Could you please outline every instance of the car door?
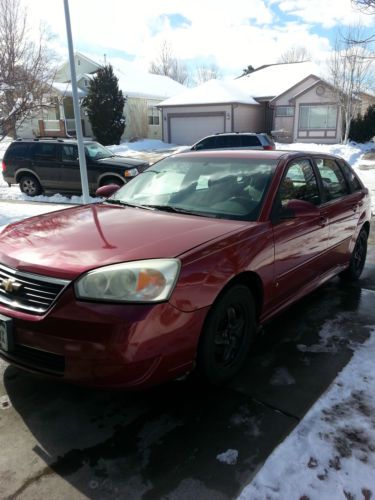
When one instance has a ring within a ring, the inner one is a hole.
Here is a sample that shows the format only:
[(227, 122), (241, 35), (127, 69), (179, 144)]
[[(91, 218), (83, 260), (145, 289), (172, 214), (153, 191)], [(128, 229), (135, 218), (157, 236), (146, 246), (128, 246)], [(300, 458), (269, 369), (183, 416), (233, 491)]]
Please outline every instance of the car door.
[[(62, 163), (60, 182), (61, 186), (61, 190), (65, 190), (71, 192), (82, 192), (81, 178), (80, 167), (78, 157), (78, 148), (76, 144), (61, 144), (61, 165)], [(86, 156), (86, 162), (89, 185), (89, 190), (95, 189), (94, 185), (92, 168), (90, 168), (91, 164), (87, 154)]]
[(363, 204), (363, 194), (361, 189), (353, 190), (350, 186), (349, 182), (343, 172), (339, 162), (334, 159), (321, 157), (323, 158), (315, 158), (315, 162), (321, 178), (323, 187), (325, 201), (322, 206), (322, 211), (329, 222), (328, 249), (328, 253), (327, 257), (332, 267), (346, 263), (350, 254), (350, 244), (357, 227), (361, 213), (361, 207)]
[(55, 143), (40, 142), (36, 142), (31, 145), (30, 158), (31, 169), (36, 173), (42, 185), (43, 189), (51, 189), (55, 190), (59, 185), (59, 174), (60, 176), (59, 161), (57, 155), (57, 148)]
[[(328, 227), (326, 219), (321, 213), (320, 207), (321, 201), (321, 195), (317, 178), (311, 160), (307, 158), (299, 158), (291, 161), (287, 166), (278, 190), (273, 211), (274, 261), (275, 290), (273, 299), (276, 304), (287, 300), (294, 295), (312, 280), (316, 278), (326, 269), (324, 256), (327, 247)], [(288, 217), (287, 208), (288, 202), (293, 199), (308, 201), (318, 208), (316, 217)]]

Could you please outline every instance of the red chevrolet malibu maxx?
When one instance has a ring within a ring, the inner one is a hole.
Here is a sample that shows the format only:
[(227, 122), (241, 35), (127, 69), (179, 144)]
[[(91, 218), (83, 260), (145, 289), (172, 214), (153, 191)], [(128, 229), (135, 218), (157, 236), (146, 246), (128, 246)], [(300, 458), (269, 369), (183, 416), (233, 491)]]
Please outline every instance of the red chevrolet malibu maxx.
[(71, 208), (31, 218), (5, 227), (0, 234), (0, 357), (19, 367), (78, 383), (101, 387), (140, 388), (180, 377), (196, 367), (210, 382), (219, 383), (231, 378), (245, 362), (257, 327), (338, 273), (345, 279), (358, 279), (365, 263), (370, 215), (370, 203), (368, 191), (345, 161), (337, 157), (317, 153), (226, 150), (228, 151), (192, 152), (169, 157), (155, 164), (101, 203)]

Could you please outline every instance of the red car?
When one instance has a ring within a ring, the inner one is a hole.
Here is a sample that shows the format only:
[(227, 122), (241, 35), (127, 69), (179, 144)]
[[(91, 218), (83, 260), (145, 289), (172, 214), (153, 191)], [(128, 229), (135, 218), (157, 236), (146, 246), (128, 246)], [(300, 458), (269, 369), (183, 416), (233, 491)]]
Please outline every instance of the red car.
[[(102, 203), (71, 208), (8, 225), (0, 235), (0, 354), (3, 359), (20, 367), (78, 383), (100, 387), (139, 388), (178, 378), (196, 368), (211, 382), (220, 383), (232, 377), (245, 362), (258, 327), (294, 302), (337, 274), (346, 279), (358, 279), (365, 263), (370, 216), (370, 202), (368, 191), (345, 161), (337, 157), (317, 153), (228, 150), (180, 154), (161, 160), (114, 193)], [(109, 194), (109, 186), (100, 189)]]

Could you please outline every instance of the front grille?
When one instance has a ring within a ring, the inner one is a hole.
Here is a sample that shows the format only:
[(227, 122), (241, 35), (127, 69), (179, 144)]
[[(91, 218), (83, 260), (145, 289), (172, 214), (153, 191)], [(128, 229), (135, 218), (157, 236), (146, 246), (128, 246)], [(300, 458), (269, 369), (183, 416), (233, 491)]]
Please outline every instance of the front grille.
[(15, 270), (0, 264), (0, 303), (12, 309), (26, 311), (35, 314), (42, 314), (47, 311), (70, 282), (66, 280), (58, 279)]
[(3, 354), (11, 360), (27, 367), (61, 376), (64, 374), (65, 366), (65, 359), (63, 356), (37, 349), (22, 345), (16, 344), (14, 349), (11, 353), (4, 352)]

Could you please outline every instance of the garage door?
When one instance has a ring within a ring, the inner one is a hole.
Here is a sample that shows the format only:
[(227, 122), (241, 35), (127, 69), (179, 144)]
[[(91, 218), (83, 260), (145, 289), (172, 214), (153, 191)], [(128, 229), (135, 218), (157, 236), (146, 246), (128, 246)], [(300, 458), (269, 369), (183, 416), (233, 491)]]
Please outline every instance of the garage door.
[(202, 138), (213, 133), (224, 132), (224, 114), (214, 116), (202, 116), (176, 117), (172, 117), (170, 120), (170, 137), (171, 143), (179, 145), (190, 145)]

